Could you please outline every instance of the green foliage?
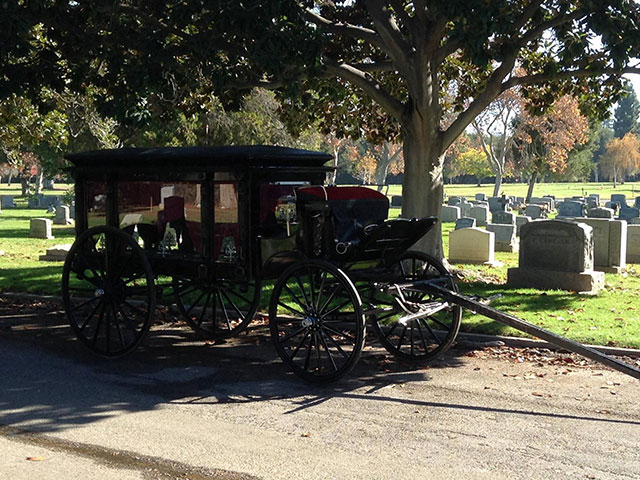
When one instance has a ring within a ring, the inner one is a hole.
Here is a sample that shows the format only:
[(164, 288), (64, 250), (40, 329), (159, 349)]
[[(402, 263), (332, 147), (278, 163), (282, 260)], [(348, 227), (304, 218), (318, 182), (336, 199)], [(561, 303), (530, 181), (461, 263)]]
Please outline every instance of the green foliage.
[(619, 101), (614, 114), (613, 130), (617, 138), (621, 138), (628, 133), (631, 132), (635, 133), (638, 128), (638, 118), (640, 114), (640, 104), (632, 85), (629, 83), (625, 89), (625, 95)]
[(487, 161), (485, 153), (479, 148), (470, 148), (459, 155), (452, 163), (452, 170), (454, 175), (472, 175), (479, 181), (492, 175), (493, 173)]

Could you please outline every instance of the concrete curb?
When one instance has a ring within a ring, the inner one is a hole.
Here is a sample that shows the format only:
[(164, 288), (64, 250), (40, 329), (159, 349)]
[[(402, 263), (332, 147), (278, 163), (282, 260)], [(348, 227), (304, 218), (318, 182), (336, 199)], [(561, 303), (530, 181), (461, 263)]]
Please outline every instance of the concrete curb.
[[(467, 347), (480, 348), (490, 346), (509, 346), (521, 348), (545, 348), (550, 350), (559, 351), (563, 350), (562, 348), (543, 340), (507, 336), (479, 334), (459, 332), (456, 342), (458, 346)], [(0, 298), (4, 297), (25, 300), (50, 301), (62, 303), (62, 297), (54, 295), (43, 295), (24, 293), (4, 292), (0, 292)], [(595, 345), (585, 345), (607, 355), (635, 357), (640, 357), (640, 349), (635, 349)]]

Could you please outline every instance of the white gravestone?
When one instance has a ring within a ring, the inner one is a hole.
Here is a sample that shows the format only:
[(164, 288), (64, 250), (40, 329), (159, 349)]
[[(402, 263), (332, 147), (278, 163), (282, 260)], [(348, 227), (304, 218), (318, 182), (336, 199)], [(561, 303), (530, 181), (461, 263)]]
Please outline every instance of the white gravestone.
[(469, 213), (469, 217), (475, 218), (478, 226), (485, 226), (488, 224), (489, 214), (490, 211), (488, 205), (476, 205), (470, 209)]
[(482, 264), (495, 264), (494, 238), (494, 234), (483, 229), (473, 227), (450, 231), (449, 242), (449, 263), (455, 263)]
[(460, 218), (460, 208), (456, 206), (443, 205), (441, 215), (443, 223), (450, 222), (454, 222)]
[(611, 273), (623, 273), (626, 269), (627, 225), (626, 221), (600, 218), (581, 218), (575, 220), (593, 227), (594, 251), (594, 269), (600, 271)]
[(70, 211), (69, 207), (65, 205), (60, 205), (62, 206), (57, 207), (55, 211), (56, 214), (53, 223), (56, 225), (68, 225), (73, 223), (70, 218)]
[(635, 263), (640, 264), (640, 225), (629, 225), (627, 232), (627, 244), (626, 261), (629, 263)]
[(51, 224), (51, 220), (46, 218), (32, 218), (30, 221), (30, 231), (29, 238), (48, 239), (53, 239)]
[(516, 228), (515, 224), (488, 224), (486, 227), (487, 231), (495, 233), (495, 251), (508, 252), (514, 252), (518, 250), (518, 244), (516, 236)]

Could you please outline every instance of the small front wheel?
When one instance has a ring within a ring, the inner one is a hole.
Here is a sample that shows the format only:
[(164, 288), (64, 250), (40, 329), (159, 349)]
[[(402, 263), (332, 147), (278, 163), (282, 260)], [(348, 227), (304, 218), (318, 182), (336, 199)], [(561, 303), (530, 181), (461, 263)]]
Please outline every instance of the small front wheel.
[(275, 285), (271, 296), (269, 314), (271, 336), (277, 351), (284, 362), (293, 372), (309, 382), (327, 383), (338, 379), (352, 370), (360, 356), (365, 340), (365, 321), (360, 298), (354, 285), (344, 272), (327, 262), (319, 260), (309, 260), (294, 264), (281, 275)]
[[(414, 363), (426, 363), (446, 351), (456, 338), (461, 323), (462, 309), (459, 305), (450, 304), (444, 299), (427, 291), (417, 283), (414, 287), (404, 287), (401, 299), (398, 292), (383, 293), (374, 291), (369, 301), (376, 312), (372, 319), (372, 326), (383, 346), (396, 357), (404, 361)], [(436, 282), (442, 287), (457, 292), (457, 286), (447, 270), (441, 262), (433, 257), (421, 252), (409, 251), (387, 266), (388, 276), (385, 280), (390, 283), (407, 284), (426, 280)]]

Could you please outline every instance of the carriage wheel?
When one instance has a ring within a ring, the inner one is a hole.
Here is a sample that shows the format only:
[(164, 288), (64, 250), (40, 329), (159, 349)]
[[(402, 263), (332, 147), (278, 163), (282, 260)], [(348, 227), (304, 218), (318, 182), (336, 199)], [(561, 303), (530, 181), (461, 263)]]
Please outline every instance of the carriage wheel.
[[(460, 327), (462, 308), (457, 305), (447, 305), (444, 299), (417, 289), (403, 289), (404, 298), (412, 304), (432, 308), (434, 313), (422, 318), (410, 320), (402, 319), (410, 314), (400, 307), (391, 295), (374, 292), (370, 300), (374, 308), (386, 310), (372, 317), (372, 326), (384, 347), (395, 356), (405, 361), (415, 363), (426, 362), (445, 352), (453, 343)], [(389, 267), (394, 282), (408, 282), (427, 279), (439, 280), (439, 286), (458, 292), (457, 286), (442, 263), (436, 259), (424, 253), (408, 251)]]
[(360, 355), (365, 341), (365, 322), (360, 298), (351, 280), (340, 270), (331, 264), (320, 260), (310, 260), (293, 264), (279, 277), (271, 296), (269, 314), (271, 337), (280, 356), (286, 365), (305, 380), (321, 383), (334, 381), (352, 370)]
[(144, 252), (133, 238), (124, 231), (109, 226), (98, 226), (88, 230), (78, 237), (67, 255), (63, 270), (62, 287), (63, 299), (67, 315), (78, 338), (97, 354), (108, 357), (116, 357), (126, 354), (138, 346), (150, 328), (156, 302), (156, 295), (153, 272)]
[(185, 321), (199, 334), (210, 339), (219, 340), (237, 335), (243, 331), (253, 318), (260, 302), (261, 286), (260, 281), (242, 282), (225, 279), (218, 279), (212, 282), (184, 277), (174, 277), (173, 286), (177, 307)]

